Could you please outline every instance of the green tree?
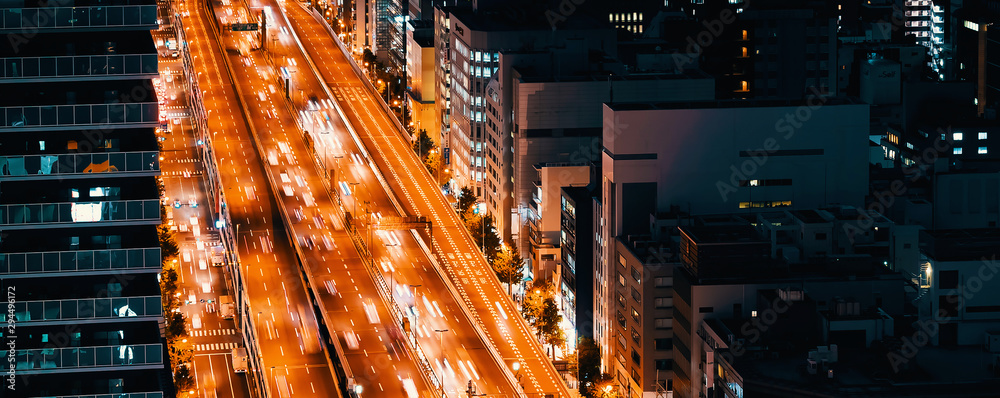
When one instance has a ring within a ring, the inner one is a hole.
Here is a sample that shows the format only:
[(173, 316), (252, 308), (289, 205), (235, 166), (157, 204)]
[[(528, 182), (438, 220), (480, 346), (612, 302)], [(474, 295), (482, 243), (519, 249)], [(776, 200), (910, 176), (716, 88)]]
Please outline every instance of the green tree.
[(160, 284), (162, 303), (165, 314), (169, 314), (179, 307), (179, 300), (177, 296), (179, 285), (177, 272), (175, 262), (165, 263), (160, 276)]
[(466, 224), (474, 241), (483, 251), (488, 262), (492, 264), (495, 260), (500, 250), (501, 245), (501, 241), (495, 230), (494, 221), (491, 215), (479, 215)]
[(578, 377), (580, 382), (579, 387), (580, 393), (587, 397), (594, 397), (592, 391), (597, 380), (600, 376), (600, 349), (592, 338), (582, 337), (579, 341), (577, 349)]
[(508, 284), (508, 295), (512, 295), (512, 286), (520, 282), (522, 277), (522, 273), (524, 262), (517, 247), (509, 242), (502, 247), (502, 249), (495, 261), (491, 263), (497, 275), (500, 282)]
[(467, 223), (471, 217), (473, 207), (478, 199), (471, 187), (463, 187), (459, 194), (457, 208), (457, 212), (462, 220)]
[(176, 257), (179, 253), (179, 249), (174, 232), (170, 230), (169, 226), (165, 224), (160, 224), (157, 228), (158, 237), (161, 249), (161, 257), (162, 261), (166, 262)]
[(418, 155), (418, 156), (423, 162), (428, 171), (433, 175), (436, 169), (438, 160), (437, 151), (437, 146), (429, 135), (425, 129), (420, 129), (414, 142), (413, 143), (413, 149)]
[(535, 281), (527, 292), (522, 307), (522, 313), (526, 321), (538, 330), (538, 322), (541, 315), (543, 306), (546, 298), (555, 296), (551, 284), (544, 280)]

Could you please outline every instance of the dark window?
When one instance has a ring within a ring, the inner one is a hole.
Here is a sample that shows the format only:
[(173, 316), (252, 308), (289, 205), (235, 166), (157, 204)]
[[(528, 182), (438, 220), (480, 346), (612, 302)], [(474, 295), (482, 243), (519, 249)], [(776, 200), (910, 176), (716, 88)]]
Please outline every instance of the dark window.
[(672, 348), (672, 338), (659, 338), (654, 340), (654, 346), (655, 350), (668, 350)]
[(827, 238), (827, 234), (825, 233), (816, 233), (815, 236), (816, 240), (826, 240)]
[(637, 365), (641, 365), (641, 357), (639, 353), (634, 349), (632, 349), (631, 352), (631, 357), (633, 362)]
[[(638, 371), (634, 368), (631, 369), (632, 374), (632, 378), (635, 382), (637, 384), (641, 385), (641, 377)], [(635, 361), (636, 357), (634, 355), (633, 360)], [(635, 362), (638, 366), (640, 362)]]
[(940, 316), (947, 317), (955, 317), (958, 315), (959, 297), (956, 295), (943, 295), (939, 297), (939, 312)]
[(733, 304), (733, 316), (739, 319), (742, 315), (742, 304), (736, 303), (737, 304)]
[(626, 319), (623, 314), (619, 311), (617, 311), (617, 316), (618, 322), (621, 327), (627, 327)]
[(939, 271), (939, 289), (956, 289), (958, 286), (958, 270), (950, 270), (948, 271)]
[(642, 275), (635, 267), (631, 267), (631, 274), (636, 283), (641, 283)]
[(632, 297), (636, 302), (641, 303), (641, 296), (639, 292), (634, 288), (631, 288), (631, 293)]
[(618, 301), (621, 306), (625, 306), (626, 302), (625, 298), (619, 291), (618, 296)]
[(699, 309), (699, 313), (712, 313), (714, 310), (714, 308), (712, 307), (700, 307)]
[(672, 366), (672, 361), (668, 359), (659, 359), (655, 361), (655, 369), (658, 370), (671, 370)]

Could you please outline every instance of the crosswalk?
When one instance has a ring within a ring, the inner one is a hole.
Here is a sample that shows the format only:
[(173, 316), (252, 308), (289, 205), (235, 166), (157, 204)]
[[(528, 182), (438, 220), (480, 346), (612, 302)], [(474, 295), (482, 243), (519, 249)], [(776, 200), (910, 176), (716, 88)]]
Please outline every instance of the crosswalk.
[(198, 176), (204, 174), (199, 169), (195, 171), (164, 171), (160, 173), (164, 176), (186, 176), (184, 177), (191, 176)]
[(201, 162), (201, 159), (191, 158), (184, 158), (182, 159), (174, 159), (170, 160), (171, 162), (182, 163), (192, 163)]
[(195, 344), (194, 346), (196, 351), (216, 351), (231, 350), (238, 347), (238, 343), (211, 343), (207, 344)]
[(220, 336), (225, 335), (234, 335), (238, 332), (234, 329), (215, 329), (213, 330), (195, 330), (190, 332), (192, 337)]

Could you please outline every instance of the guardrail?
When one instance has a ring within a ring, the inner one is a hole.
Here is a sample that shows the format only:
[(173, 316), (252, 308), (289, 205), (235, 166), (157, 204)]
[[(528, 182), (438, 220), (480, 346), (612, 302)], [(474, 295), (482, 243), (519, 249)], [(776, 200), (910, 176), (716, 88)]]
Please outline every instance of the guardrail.
[[(160, 296), (96, 298), (55, 300), (18, 301), (13, 304), (13, 311), (18, 322), (35, 323), (43, 321), (63, 321), (89, 319), (112, 319), (136, 317), (157, 317), (162, 316), (162, 305)], [(6, 322), (7, 313), (0, 313), (0, 322)]]
[(0, 180), (11, 177), (19, 177), (34, 178), (48, 176), (64, 176), (77, 174), (81, 175), (95, 173), (120, 173), (153, 172), (159, 171), (159, 153), (155, 151), (135, 151), (131, 152), (85, 153), (42, 155), (0, 156)]
[(51, 223), (70, 224), (94, 222), (123, 221), (137, 221), (160, 220), (160, 203), (158, 199), (146, 200), (99, 201), (82, 203), (74, 202), (0, 205), (0, 225), (12, 226)]
[(0, 274), (7, 276), (15, 274), (35, 274), (65, 272), (100, 271), (110, 271), (121, 272), (128, 269), (138, 269), (157, 270), (161, 268), (160, 247), (154, 248), (122, 249), (70, 251), (35, 252), (21, 252), (0, 254)]

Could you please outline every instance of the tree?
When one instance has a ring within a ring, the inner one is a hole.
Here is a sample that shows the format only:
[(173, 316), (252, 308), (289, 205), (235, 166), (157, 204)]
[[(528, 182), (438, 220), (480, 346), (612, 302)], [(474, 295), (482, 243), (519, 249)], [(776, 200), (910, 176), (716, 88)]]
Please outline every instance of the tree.
[(462, 187), (458, 198), (457, 211), (462, 221), (467, 223), (472, 214), (472, 209), (478, 199), (471, 187)]
[(421, 158), (425, 158), (428, 153), (433, 149), (437, 148), (437, 146), (431, 137), (427, 133), (426, 129), (420, 129), (418, 133), (416, 138), (413, 143), (413, 149)]
[(555, 298), (549, 297), (544, 299), (540, 314), (537, 320), (537, 325), (539, 336), (548, 344), (552, 345), (553, 360), (555, 360), (555, 347), (565, 344), (565, 336), (560, 326), (562, 319)]
[(550, 284), (543, 280), (533, 281), (531, 288), (527, 291), (524, 302), (522, 306), (522, 314), (527, 322), (537, 329), (536, 323), (541, 313), (545, 298), (549, 296), (551, 291)]
[(194, 381), (190, 374), (190, 370), (188, 366), (179, 366), (176, 370), (174, 374), (174, 382), (176, 390), (179, 392), (185, 391), (194, 388)]
[(521, 282), (524, 261), (519, 252), (518, 247), (509, 242), (503, 246), (495, 261), (491, 263), (497, 275), (500, 282), (508, 284), (508, 295), (512, 295), (512, 285)]
[(180, 251), (176, 240), (175, 234), (171, 231), (169, 226), (165, 224), (161, 224), (157, 228), (158, 237), (161, 249), (161, 259), (165, 262), (176, 257)]
[(169, 312), (166, 317), (167, 328), (166, 329), (168, 340), (186, 336), (186, 320), (184, 314), (177, 312)]
[(489, 215), (479, 215), (466, 224), (474, 241), (483, 251), (488, 262), (492, 264), (495, 260), (500, 250), (501, 245), (501, 241), (495, 230), (493, 217)]
[(577, 349), (577, 359), (579, 372), (578, 376), (580, 383), (580, 393), (587, 397), (593, 397), (592, 391), (597, 380), (600, 376), (600, 349), (592, 338), (582, 337), (579, 341)]

